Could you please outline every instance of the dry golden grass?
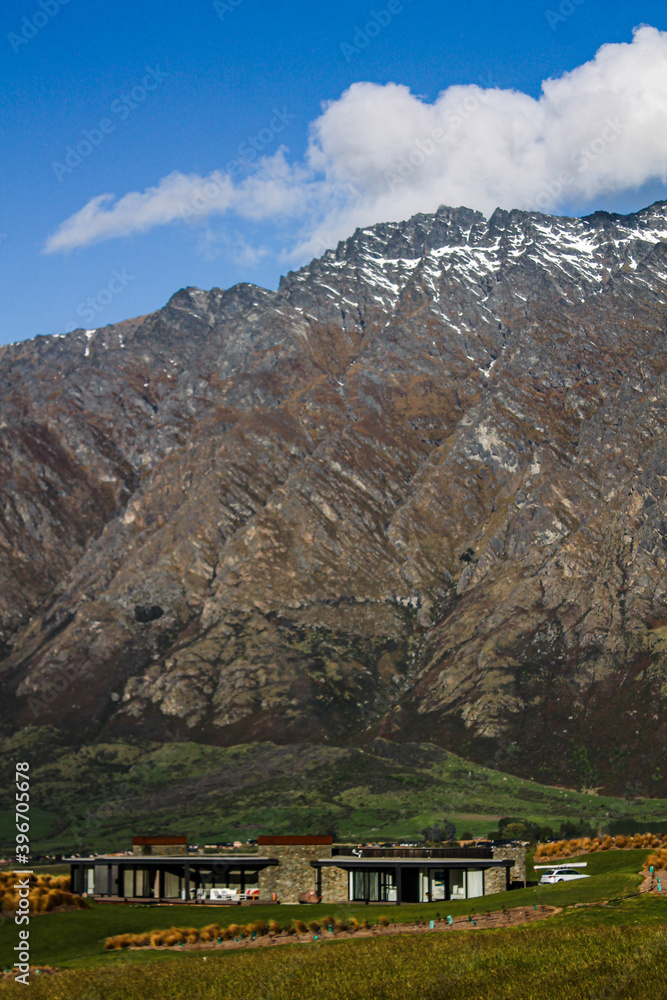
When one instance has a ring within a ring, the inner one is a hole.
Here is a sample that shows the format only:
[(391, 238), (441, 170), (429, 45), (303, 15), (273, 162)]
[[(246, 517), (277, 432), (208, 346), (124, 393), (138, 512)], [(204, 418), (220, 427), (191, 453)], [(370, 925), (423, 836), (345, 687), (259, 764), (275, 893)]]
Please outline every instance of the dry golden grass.
[[(84, 908), (88, 905), (82, 897), (71, 893), (69, 876), (53, 876), (46, 874), (28, 875), (28, 892), (29, 914), (38, 914), (50, 912), (60, 907), (73, 907)], [(17, 879), (25, 880), (26, 876), (19, 872), (0, 872), (0, 911), (7, 915), (14, 915), (18, 907), (19, 896), (16, 887)]]
[(541, 862), (561, 859), (587, 853), (591, 853), (613, 849), (658, 849), (667, 856), (667, 834), (659, 834), (648, 833), (629, 836), (621, 835), (614, 837), (607, 835), (601, 838), (577, 838), (538, 845), (535, 852), (535, 861)]

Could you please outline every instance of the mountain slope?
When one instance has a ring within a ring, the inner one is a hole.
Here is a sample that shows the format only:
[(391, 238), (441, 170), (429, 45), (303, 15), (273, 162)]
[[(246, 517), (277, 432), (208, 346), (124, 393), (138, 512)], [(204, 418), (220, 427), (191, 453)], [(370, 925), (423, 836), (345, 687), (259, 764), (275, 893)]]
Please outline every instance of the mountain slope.
[(489, 219), (463, 208), (365, 229), (281, 282), (277, 293), (242, 284), (228, 291), (183, 289), (161, 311), (123, 324), (0, 348), (0, 627), (3, 724), (56, 724), (83, 741), (118, 735), (164, 738), (167, 733), (224, 745), (261, 739), (359, 744), (372, 739), (429, 740), (486, 764), (619, 790), (632, 780), (648, 793), (659, 790), (665, 735), (667, 604), (665, 585), (667, 203), (659, 203), (631, 217), (597, 214), (581, 220), (499, 210)]

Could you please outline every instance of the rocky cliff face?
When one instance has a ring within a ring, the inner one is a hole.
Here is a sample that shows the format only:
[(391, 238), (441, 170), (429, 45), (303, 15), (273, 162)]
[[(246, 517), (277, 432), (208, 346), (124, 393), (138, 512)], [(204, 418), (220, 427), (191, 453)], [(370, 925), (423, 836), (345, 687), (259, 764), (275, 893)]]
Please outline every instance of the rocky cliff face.
[(499, 210), (489, 219), (463, 208), (365, 229), (281, 282), (278, 293), (243, 284), (226, 291), (181, 290), (157, 313), (124, 323), (0, 348), (0, 708), (5, 728), (48, 722), (86, 741), (115, 734), (174, 735), (227, 744), (250, 740), (362, 742), (374, 738), (429, 740), (467, 756), (526, 774), (618, 789), (630, 779), (645, 791), (660, 791), (667, 691), (667, 440), (667, 202), (629, 217), (595, 214), (582, 220)]

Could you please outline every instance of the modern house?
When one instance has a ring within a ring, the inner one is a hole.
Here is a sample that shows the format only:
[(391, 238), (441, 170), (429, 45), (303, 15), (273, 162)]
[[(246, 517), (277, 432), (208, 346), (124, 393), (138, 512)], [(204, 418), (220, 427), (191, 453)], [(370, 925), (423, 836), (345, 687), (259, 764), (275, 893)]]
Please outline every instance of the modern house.
[(266, 836), (258, 838), (258, 854), (191, 855), (166, 852), (182, 847), (177, 838), (133, 838), (134, 856), (103, 856), (70, 859), (73, 891), (101, 898), (145, 901), (210, 900), (219, 894), (210, 890), (230, 889), (268, 901), (296, 904), (304, 893), (313, 893), (325, 903), (356, 901), (400, 904), (405, 903), (474, 898), (526, 884), (525, 849), (520, 846), (435, 848), (358, 848), (334, 845), (330, 836)]
[(243, 894), (257, 887), (259, 875), (263, 869), (278, 864), (275, 859), (253, 855), (196, 855), (153, 854), (145, 856), (101, 856), (68, 859), (70, 865), (72, 892), (79, 894), (85, 893), (99, 899), (116, 900), (150, 901), (201, 900), (211, 898), (211, 889), (232, 888)]

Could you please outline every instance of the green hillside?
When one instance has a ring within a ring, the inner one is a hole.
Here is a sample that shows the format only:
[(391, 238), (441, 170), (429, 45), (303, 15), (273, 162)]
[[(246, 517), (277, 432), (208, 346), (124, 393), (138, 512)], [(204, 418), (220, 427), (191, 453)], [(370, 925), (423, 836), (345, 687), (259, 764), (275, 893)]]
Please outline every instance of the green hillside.
[(396, 744), (377, 740), (365, 748), (261, 743), (225, 748), (182, 742), (164, 744), (117, 740), (73, 749), (58, 730), (33, 727), (0, 742), (3, 773), (0, 835), (4, 854), (10, 851), (14, 827), (12, 761), (27, 760), (31, 765), (32, 845), (37, 852), (123, 849), (135, 832), (187, 833), (191, 842), (245, 841), (259, 833), (328, 832), (342, 840), (414, 837), (426, 826), (447, 818), (455, 824), (457, 833), (485, 834), (496, 827), (500, 816), (515, 816), (557, 828), (563, 821), (603, 828), (622, 819), (667, 829), (667, 799), (617, 798), (541, 784), (473, 764), (429, 744)]

